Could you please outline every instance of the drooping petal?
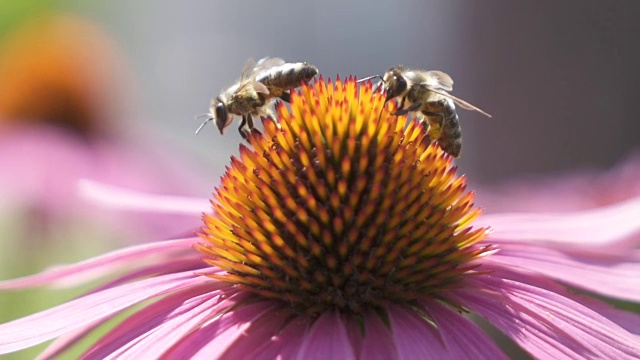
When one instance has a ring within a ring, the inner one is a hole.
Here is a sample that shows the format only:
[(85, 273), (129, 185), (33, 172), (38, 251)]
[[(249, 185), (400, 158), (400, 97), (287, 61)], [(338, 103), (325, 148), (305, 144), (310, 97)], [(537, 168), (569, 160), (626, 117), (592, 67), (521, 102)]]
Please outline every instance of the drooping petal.
[(60, 355), (86, 337), (97, 328), (106, 322), (110, 320), (110, 318), (105, 318), (90, 323), (75, 329), (62, 335), (54, 340), (43, 352), (39, 354), (36, 360), (52, 360), (58, 358)]
[(639, 338), (595, 311), (569, 298), (548, 290), (547, 280), (536, 286), (509, 278), (527, 278), (523, 275), (517, 275), (495, 268), (493, 274), (466, 280), (468, 286), (451, 292), (449, 299), (482, 316), (512, 339), (533, 356), (537, 358), (567, 359), (572, 358), (604, 358), (627, 359), (638, 358), (640, 354)]
[[(279, 308), (278, 304), (268, 301), (262, 304), (258, 304), (260, 309), (266, 310), (251, 321), (247, 327), (243, 327), (244, 330), (237, 337), (232, 328), (220, 335), (223, 339), (228, 339), (228, 345), (222, 356), (223, 358), (234, 359), (267, 358), (256, 350), (271, 342), (274, 337), (279, 335), (281, 329), (286, 320), (290, 315), (287, 311)], [(206, 351), (201, 353), (205, 359), (207, 355)], [(290, 344), (284, 342), (283, 346), (289, 346)], [(240, 295), (250, 295), (245, 292)], [(257, 312), (254, 308), (253, 313)]]
[(564, 292), (562, 295), (573, 298), (578, 302), (598, 313), (620, 326), (632, 334), (636, 335), (640, 342), (640, 314), (615, 308), (609, 304), (591, 297), (577, 295)]
[(54, 267), (37, 274), (9, 280), (0, 281), (0, 289), (10, 289), (32, 287), (46, 285), (71, 286), (87, 282), (113, 272), (121, 268), (141, 263), (148, 256), (164, 256), (190, 249), (191, 245), (198, 241), (194, 238), (148, 243), (141, 245), (129, 247), (102, 255), (74, 264)]
[(480, 225), (490, 225), (494, 231), (491, 235), (491, 239), (501, 239), (526, 242), (540, 242), (567, 246), (594, 247), (606, 247), (605, 250), (613, 250), (617, 247), (628, 248), (637, 246), (640, 242), (640, 223), (638, 214), (640, 214), (640, 197), (617, 203), (613, 205), (596, 209), (570, 213), (556, 213), (536, 214), (530, 213), (516, 214), (487, 214), (476, 221)]
[(100, 203), (106, 206), (117, 208), (119, 210), (140, 211), (154, 213), (163, 213), (177, 215), (194, 215), (198, 216), (205, 212), (210, 212), (211, 208), (209, 200), (204, 198), (150, 194), (98, 182), (87, 179), (82, 179), (78, 184), (78, 190), (80, 195), (86, 198)]
[[(142, 139), (136, 139), (137, 143), (129, 148), (123, 141), (117, 144), (106, 142), (97, 144), (93, 141), (88, 142), (59, 129), (42, 126), (35, 127), (21, 126), (14, 129), (0, 131), (0, 169), (11, 169), (11, 173), (4, 171), (8, 176), (0, 175), (0, 209), (4, 208), (13, 211), (24, 209), (37, 209), (42, 212), (43, 220), (54, 223), (76, 221), (97, 230), (112, 232), (121, 239), (140, 241), (155, 239), (164, 239), (187, 230), (193, 230), (199, 226), (199, 218), (184, 209), (192, 199), (197, 202), (195, 197), (173, 202), (182, 207), (173, 212), (162, 203), (161, 211), (152, 210), (159, 204), (149, 197), (149, 203), (142, 203), (137, 206), (125, 201), (123, 205), (127, 211), (121, 212), (78, 197), (78, 179), (89, 178), (126, 188), (138, 189), (148, 196), (152, 194), (180, 194), (198, 196), (205, 202), (211, 185), (203, 186), (203, 181), (190, 181), (201, 176), (185, 168), (184, 164), (168, 160), (166, 153), (150, 150), (158, 145)], [(115, 207), (119, 204), (112, 201), (108, 206)], [(170, 161), (180, 166), (171, 166)]]
[[(182, 260), (178, 259), (170, 264), (161, 263), (143, 267), (139, 270), (127, 273), (92, 290), (91, 293), (95, 293), (100, 291), (105, 290), (133, 281), (151, 276), (157, 276), (161, 275), (194, 270), (194, 265), (196, 270), (201, 271), (199, 264), (193, 264), (195, 259)], [(110, 316), (93, 322), (87, 325), (78, 328), (57, 338), (38, 358), (40, 360), (53, 358), (81, 340), (92, 331), (106, 322), (110, 321)], [(206, 284), (208, 290), (212, 290), (226, 286), (224, 284), (213, 282), (215, 287), (210, 284)], [(195, 294), (199, 288), (189, 289)]]
[(345, 324), (337, 312), (332, 311), (324, 314), (317, 319), (304, 339), (296, 359), (356, 359), (356, 355), (349, 338)]
[(523, 273), (519, 273), (510, 268), (498, 267), (494, 267), (494, 272), (504, 272), (504, 277), (508, 279), (521, 282), (537, 288), (541, 288), (550, 291), (574, 302), (579, 303), (613, 322), (635, 336), (640, 341), (640, 324), (640, 314), (633, 313), (615, 308), (603, 301), (585, 295), (575, 294), (569, 291), (563, 286), (548, 278), (527, 275)]
[(621, 254), (609, 255), (601, 253), (595, 249), (567, 249), (563, 251), (536, 243), (496, 241), (501, 250), (492, 256), (485, 258), (486, 262), (535, 272), (563, 282), (572, 286), (605, 296), (632, 301), (640, 301), (640, 253), (636, 250), (631, 250)]
[(613, 204), (640, 195), (640, 184), (637, 180), (640, 175), (640, 155), (636, 152), (607, 172), (582, 169), (578, 171), (573, 170), (563, 174), (558, 174), (551, 177), (541, 176), (529, 176), (504, 182), (500, 182), (484, 188), (474, 187), (478, 190), (477, 202), (482, 205), (487, 211), (493, 213), (516, 212), (567, 212), (584, 210)]
[[(184, 337), (171, 349), (165, 354), (166, 358), (187, 359), (204, 359), (235, 358), (231, 355), (227, 355), (227, 351), (241, 350), (233, 347), (238, 342), (246, 347), (261, 346), (270, 336), (274, 335), (281, 324), (281, 318), (275, 319), (277, 323), (268, 323), (273, 317), (267, 316), (277, 311), (276, 303), (269, 301), (260, 301), (262, 302), (244, 304), (224, 314)], [(256, 339), (245, 335), (254, 331), (263, 331)], [(256, 325), (270, 325), (265, 329)], [(252, 350), (248, 347), (245, 351)], [(266, 329), (268, 335), (264, 333)]]
[(490, 337), (489, 337), (471, 321), (460, 314), (441, 304), (436, 301), (430, 301), (424, 304), (426, 310), (437, 326), (438, 330), (442, 337), (451, 359), (486, 359), (490, 360), (507, 359), (505, 355)]
[(294, 319), (287, 323), (283, 329), (276, 335), (271, 337), (268, 341), (254, 349), (244, 358), (251, 359), (275, 359), (279, 358), (284, 359), (292, 359), (296, 358), (304, 337), (307, 335), (310, 324), (309, 319), (302, 317)]
[(114, 279), (104, 283), (91, 291), (89, 292), (91, 293), (115, 287), (127, 283), (151, 277), (167, 274), (180, 273), (191, 271), (199, 275), (200, 273), (213, 274), (220, 273), (220, 270), (215, 268), (203, 268), (202, 264), (198, 263), (198, 258), (191, 256), (185, 256), (183, 257), (178, 257), (169, 264), (161, 263), (154, 263), (150, 265), (141, 266), (140, 269), (134, 269)]
[(12, 352), (41, 343), (110, 315), (139, 302), (159, 295), (197, 285), (207, 280), (203, 277), (194, 275), (193, 272), (187, 272), (160, 276), (124, 285), (87, 295), (47, 310), (16, 320), (0, 325), (0, 331), (3, 335), (0, 339), (0, 353)]
[[(225, 302), (224, 297), (228, 291), (216, 291), (215, 287), (219, 287), (219, 282), (214, 286), (205, 283), (200, 286), (160, 300), (136, 313), (124, 321), (102, 338), (83, 356), (88, 359), (96, 358), (100, 359), (107, 358), (159, 358), (169, 349), (191, 331), (197, 331), (198, 327), (214, 317), (216, 313), (221, 312), (220, 304)], [(222, 307), (226, 308), (232, 305), (232, 301)]]
[(388, 311), (390, 321), (394, 340), (398, 354), (398, 359), (447, 359), (451, 358), (437, 329), (426, 321), (416, 312), (400, 306), (392, 306)]
[(371, 313), (364, 316), (365, 323), (364, 328), (365, 333), (362, 346), (361, 359), (377, 359), (381, 360), (398, 358), (398, 351), (394, 337), (389, 328), (380, 318), (376, 313)]

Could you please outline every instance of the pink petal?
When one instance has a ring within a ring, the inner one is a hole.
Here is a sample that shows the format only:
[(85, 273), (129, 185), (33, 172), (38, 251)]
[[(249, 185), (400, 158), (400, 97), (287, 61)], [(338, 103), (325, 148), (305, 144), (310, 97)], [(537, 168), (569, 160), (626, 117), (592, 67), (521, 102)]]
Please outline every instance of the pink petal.
[(516, 214), (488, 214), (481, 217), (475, 222), (477, 226), (491, 226), (493, 230), (490, 239), (500, 239), (527, 242), (537, 242), (557, 243), (567, 245), (600, 247), (604, 246), (611, 247), (616, 246), (633, 247), (640, 243), (640, 197), (605, 207), (573, 213), (537, 214), (530, 213)]
[(593, 249), (586, 249), (582, 251), (569, 249), (562, 251), (535, 243), (531, 244), (516, 242), (506, 242), (496, 241), (500, 248), (499, 252), (482, 260), (488, 263), (500, 264), (511, 268), (515, 268), (538, 273), (563, 282), (572, 286), (606, 296), (632, 301), (640, 302), (640, 253), (632, 250), (618, 255), (607, 255)]
[(526, 212), (551, 212), (584, 210), (618, 202), (640, 195), (640, 184), (637, 180), (640, 176), (640, 156), (636, 153), (631, 156), (612, 170), (604, 173), (593, 171), (576, 171), (551, 177), (528, 177), (517, 180), (490, 186), (491, 189), (478, 189), (476, 202), (493, 213), (509, 211)]
[(128, 318), (96, 343), (83, 357), (89, 359), (105, 359), (109, 358), (122, 359), (160, 358), (163, 354), (190, 332), (197, 331), (200, 326), (224, 310), (233, 305), (233, 301), (225, 301), (224, 291), (212, 291), (210, 286), (203, 286), (197, 289), (190, 289), (176, 297), (166, 298), (160, 300)]
[(488, 187), (472, 186), (477, 192), (476, 203), (479, 204), (489, 212), (493, 213), (516, 212), (559, 212), (578, 211), (601, 206), (596, 198), (598, 190), (595, 184), (590, 181), (596, 175), (591, 173), (575, 173), (568, 175), (559, 175), (542, 179), (533, 177), (500, 183)]
[(78, 190), (81, 196), (101, 204), (108, 207), (112, 207), (122, 210), (165, 213), (175, 215), (192, 215), (199, 216), (204, 212), (211, 212), (212, 208), (208, 199), (204, 198), (165, 195), (145, 193), (86, 179), (83, 179), (78, 182)]
[(399, 358), (398, 351), (394, 340), (394, 336), (387, 325), (381, 320), (378, 314), (372, 313), (364, 315), (365, 323), (364, 330), (365, 332), (362, 347), (362, 352), (360, 358), (365, 359), (378, 359), (382, 360)]
[(95, 289), (91, 290), (91, 293), (115, 287), (127, 283), (150, 277), (156, 277), (160, 275), (175, 273), (179, 273), (191, 271), (198, 275), (206, 275), (223, 272), (220, 268), (208, 267), (203, 264), (200, 258), (195, 254), (191, 254), (187, 257), (177, 258), (169, 263), (162, 262), (154, 263), (145, 266), (139, 269), (132, 269), (128, 272), (114, 279), (102, 284)]
[[(227, 358), (226, 352), (233, 347), (236, 342), (241, 342), (244, 346), (255, 347), (262, 345), (263, 338), (257, 341), (247, 337), (246, 331), (265, 330), (252, 327), (254, 323), (264, 324), (265, 320), (275, 319), (271, 315), (277, 309), (277, 303), (269, 301), (263, 301), (257, 303), (245, 304), (222, 315), (199, 329), (184, 337), (169, 351), (165, 354), (165, 358), (176, 359), (210, 359)], [(269, 324), (268, 329), (274, 335), (283, 319), (276, 315), (275, 320), (280, 321), (280, 324)]]
[[(58, 337), (44, 352), (39, 355), (38, 359), (52, 359), (71, 347), (88, 335), (95, 329), (107, 322), (111, 320), (111, 317), (106, 317)], [(208, 292), (214, 290), (217, 286), (212, 286), (212, 284), (207, 283), (176, 293), (172, 294), (125, 319), (122, 323), (118, 324), (117, 329), (121, 328), (134, 319), (142, 315), (138, 314), (150, 311), (149, 308), (155, 309), (154, 305), (160, 303), (164, 304), (171, 303), (171, 305), (166, 305), (167, 308), (177, 308), (179, 304), (191, 298), (199, 295), (203, 292)], [(100, 348), (104, 347), (113, 340), (108, 337), (116, 331), (112, 329), (107, 336), (103, 337), (94, 345), (92, 349)], [(140, 324), (148, 324), (147, 319)], [(133, 330), (129, 329), (132, 334)], [(124, 337), (122, 334), (118, 334)]]
[(398, 354), (398, 359), (447, 359), (451, 358), (436, 328), (423, 319), (417, 312), (400, 306), (392, 306), (388, 311), (393, 337)]
[(212, 186), (210, 178), (203, 176), (184, 164), (190, 159), (177, 159), (174, 151), (168, 151), (165, 144), (154, 143), (142, 137), (135, 136), (135, 142), (129, 144), (125, 141), (102, 141), (97, 138), (83, 140), (56, 127), (39, 125), (34, 125), (4, 127), (0, 134), (0, 169), (7, 170), (0, 173), (0, 208), (9, 204), (25, 206), (39, 208), (46, 219), (89, 222), (93, 226), (97, 225), (123, 235), (128, 238), (145, 240), (164, 238), (184, 230), (199, 227), (199, 218), (183, 212), (189, 201), (177, 201), (173, 203), (181, 206), (182, 214), (144, 213), (140, 212), (124, 214), (97, 208), (76, 196), (78, 179), (88, 178), (117, 186), (158, 194), (179, 194), (199, 196), (204, 200), (210, 193)]
[(94, 330), (103, 324), (110, 320), (110, 318), (105, 318), (90, 323), (84, 326), (79, 327), (69, 332), (62, 335), (54, 340), (35, 360), (44, 360), (55, 359), (68, 349), (73, 346), (86, 337)]
[(561, 293), (566, 297), (575, 298), (577, 302), (578, 302), (598, 313), (617, 324), (629, 332), (635, 335), (640, 342), (640, 314), (634, 312), (634, 313), (618, 309), (613, 307), (609, 304), (593, 298), (584, 296), (580, 296), (568, 293)]
[(477, 327), (477, 325), (457, 312), (454, 311), (436, 301), (430, 301), (424, 304), (425, 309), (435, 322), (442, 337), (449, 354), (448, 357), (452, 359), (489, 359), (494, 360), (503, 359), (507, 359), (507, 357), (490, 337)]
[(257, 359), (261, 358), (268, 359), (294, 359), (298, 355), (300, 346), (305, 338), (308, 334), (308, 330), (311, 322), (306, 318), (297, 318), (292, 320), (275, 336), (274, 336), (267, 342), (248, 355), (246, 358), (251, 359)]
[(302, 339), (307, 332), (308, 321), (294, 321), (294, 327), (302, 331), (300, 334), (283, 333), (282, 328), (286, 325), (288, 327), (292, 325), (286, 323), (292, 316), (288, 309), (280, 309), (282, 304), (278, 303), (273, 303), (273, 308), (269, 311), (264, 313), (260, 318), (256, 318), (249, 327), (245, 329), (240, 337), (228, 347), (223, 356), (224, 358), (233, 359), (269, 358), (263, 353), (266, 351), (273, 354), (273, 358), (279, 356), (283, 356), (283, 352), (292, 352), (292, 349), (298, 349)]
[(9, 289), (31, 287), (52, 284), (67, 286), (71, 286), (87, 282), (111, 273), (124, 267), (143, 262), (145, 257), (156, 256), (167, 256), (183, 250), (192, 251), (191, 246), (198, 242), (198, 237), (178, 240), (148, 243), (143, 245), (133, 246), (112, 252), (74, 264), (55, 267), (38, 274), (10, 280), (0, 281), (0, 289)]
[(0, 353), (12, 352), (35, 345), (96, 321), (119, 311), (141, 301), (163, 294), (197, 285), (208, 280), (204, 277), (195, 275), (191, 272), (160, 276), (140, 281), (95, 293), (73, 300), (53, 308), (7, 323), (0, 325), (0, 331), (3, 335), (0, 339)]
[(305, 337), (299, 352), (295, 358), (302, 359), (356, 359), (356, 355), (352, 346), (344, 323), (338, 313), (331, 311), (322, 315), (314, 322), (312, 327), (309, 332)]
[[(222, 270), (214, 268), (202, 268), (203, 264), (200, 258), (196, 256), (192, 256), (189, 258), (172, 260), (170, 264), (161, 263), (148, 266), (133, 272), (129, 272), (111, 281), (104, 283), (89, 293), (92, 293), (107, 289), (139, 279), (166, 274), (181, 272), (192, 270), (196, 270), (199, 275), (220, 272)], [(56, 339), (37, 359), (46, 359), (53, 358), (81, 340), (97, 327), (110, 320), (110, 318), (105, 318), (79, 328)], [(225, 283), (212, 281), (211, 284), (206, 285), (212, 290), (226, 287)]]
[[(70, 205), (77, 203), (73, 194), (73, 185), (78, 176), (87, 176), (93, 173), (95, 166), (92, 162), (92, 154), (87, 148), (86, 143), (77, 137), (51, 126), (19, 126), (15, 127), (4, 127), (0, 133), (0, 169), (4, 169), (0, 178), (0, 195), (3, 205), (7, 201), (27, 203), (36, 203), (48, 210), (66, 214), (73, 209)], [(60, 171), (64, 163), (64, 171)]]
[(613, 308), (610, 304), (585, 295), (580, 295), (570, 292), (563, 286), (550, 279), (536, 277), (515, 272), (510, 267), (506, 271), (504, 267), (494, 267), (492, 271), (503, 272), (506, 278), (524, 283), (538, 288), (542, 288), (555, 293), (563, 297), (579, 303), (597, 313), (603, 316), (634, 335), (640, 340), (640, 336), (636, 336), (640, 333), (640, 314), (633, 313)]
[[(465, 288), (453, 291), (449, 299), (479, 314), (511, 338), (534, 357), (558, 359), (571, 358), (604, 358), (627, 359), (640, 357), (639, 338), (627, 331), (592, 309), (547, 289), (513, 280), (507, 277), (526, 277), (523, 275), (511, 274), (496, 268), (493, 274), (467, 279), (468, 284)], [(529, 277), (530, 283), (535, 283), (534, 279)]]

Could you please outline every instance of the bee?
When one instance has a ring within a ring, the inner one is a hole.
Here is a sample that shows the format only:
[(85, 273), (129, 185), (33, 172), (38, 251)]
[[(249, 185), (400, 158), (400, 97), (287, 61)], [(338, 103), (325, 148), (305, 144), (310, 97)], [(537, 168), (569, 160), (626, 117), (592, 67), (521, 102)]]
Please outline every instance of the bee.
[(250, 58), (244, 65), (240, 79), (211, 101), (210, 112), (201, 116), (208, 117), (196, 131), (196, 135), (210, 121), (214, 121), (222, 135), (224, 129), (230, 125), (235, 115), (241, 116), (242, 120), (237, 129), (245, 140), (254, 128), (253, 116), (268, 116), (274, 118), (269, 107), (277, 98), (290, 103), (290, 89), (298, 87), (304, 82), (308, 82), (318, 73), (318, 69), (314, 66), (305, 62), (287, 63), (279, 58), (265, 57), (256, 63)]
[(411, 112), (420, 112), (423, 122), (426, 118), (428, 125), (428, 135), (431, 141), (437, 141), (439, 145), (444, 151), (457, 158), (460, 154), (462, 145), (461, 127), (458, 115), (455, 109), (456, 104), (465, 109), (477, 111), (488, 117), (491, 115), (463, 100), (448, 93), (453, 87), (453, 80), (448, 74), (435, 70), (429, 71), (407, 68), (399, 65), (389, 69), (383, 76), (377, 75), (365, 78), (358, 81), (363, 82), (377, 77), (382, 81), (376, 85), (373, 92), (377, 92), (380, 87), (386, 91), (385, 106), (388, 101), (399, 98), (398, 110), (392, 115), (400, 116)]

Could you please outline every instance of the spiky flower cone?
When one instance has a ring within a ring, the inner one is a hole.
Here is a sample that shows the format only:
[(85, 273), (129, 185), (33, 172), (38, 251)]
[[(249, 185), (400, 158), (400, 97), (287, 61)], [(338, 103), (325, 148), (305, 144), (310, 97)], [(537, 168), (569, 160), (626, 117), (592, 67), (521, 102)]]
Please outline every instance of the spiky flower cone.
[(425, 126), (412, 120), (405, 128), (406, 118), (391, 116), (391, 109), (383, 109), (384, 97), (373, 93), (370, 84), (358, 87), (353, 78), (343, 82), (338, 79), (335, 84), (321, 80), (293, 94), (290, 111), (281, 103), (277, 109), (278, 125), (269, 119), (263, 121), (265, 135), (255, 133), (249, 138), (252, 148), (241, 146), (239, 159), (234, 158), (215, 194), (213, 202), (215, 214), (205, 215), (204, 243), (196, 248), (205, 255), (208, 263), (226, 270), (224, 274), (211, 277), (235, 284), (260, 296), (285, 301), (294, 312), (315, 315), (333, 309), (356, 314), (390, 304), (410, 303), (426, 297), (438, 298), (438, 291), (455, 286), (462, 277), (478, 273), (470, 262), (490, 248), (473, 245), (485, 238), (486, 228), (471, 229), (470, 223), (481, 213), (473, 205), (473, 193), (465, 192), (465, 178), (457, 176), (450, 157), (435, 144), (429, 143)]

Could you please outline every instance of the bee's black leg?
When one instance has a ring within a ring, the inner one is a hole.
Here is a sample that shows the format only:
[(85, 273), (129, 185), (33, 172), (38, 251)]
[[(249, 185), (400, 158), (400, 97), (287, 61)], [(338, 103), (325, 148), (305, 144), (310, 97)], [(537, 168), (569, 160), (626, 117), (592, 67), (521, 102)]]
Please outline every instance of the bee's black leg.
[[(238, 130), (243, 139), (247, 139), (248, 137), (248, 135), (244, 128), (247, 124), (247, 117), (244, 115), (242, 115), (242, 119), (240, 124), (238, 128)], [(251, 120), (250, 120), (251, 122), (253, 121)]]
[(291, 94), (288, 92), (283, 92), (279, 97), (279, 98), (288, 103), (292, 102), (291, 101)]
[[(416, 111), (420, 108), (422, 104), (420, 103), (415, 103), (405, 109), (402, 109), (402, 108), (394, 113), (393, 115), (398, 116), (404, 115), (410, 112)], [(401, 105), (404, 106), (404, 97)]]
[(253, 130), (254, 128), (254, 123), (251, 114), (247, 114), (247, 116), (246, 118), (249, 131)]

